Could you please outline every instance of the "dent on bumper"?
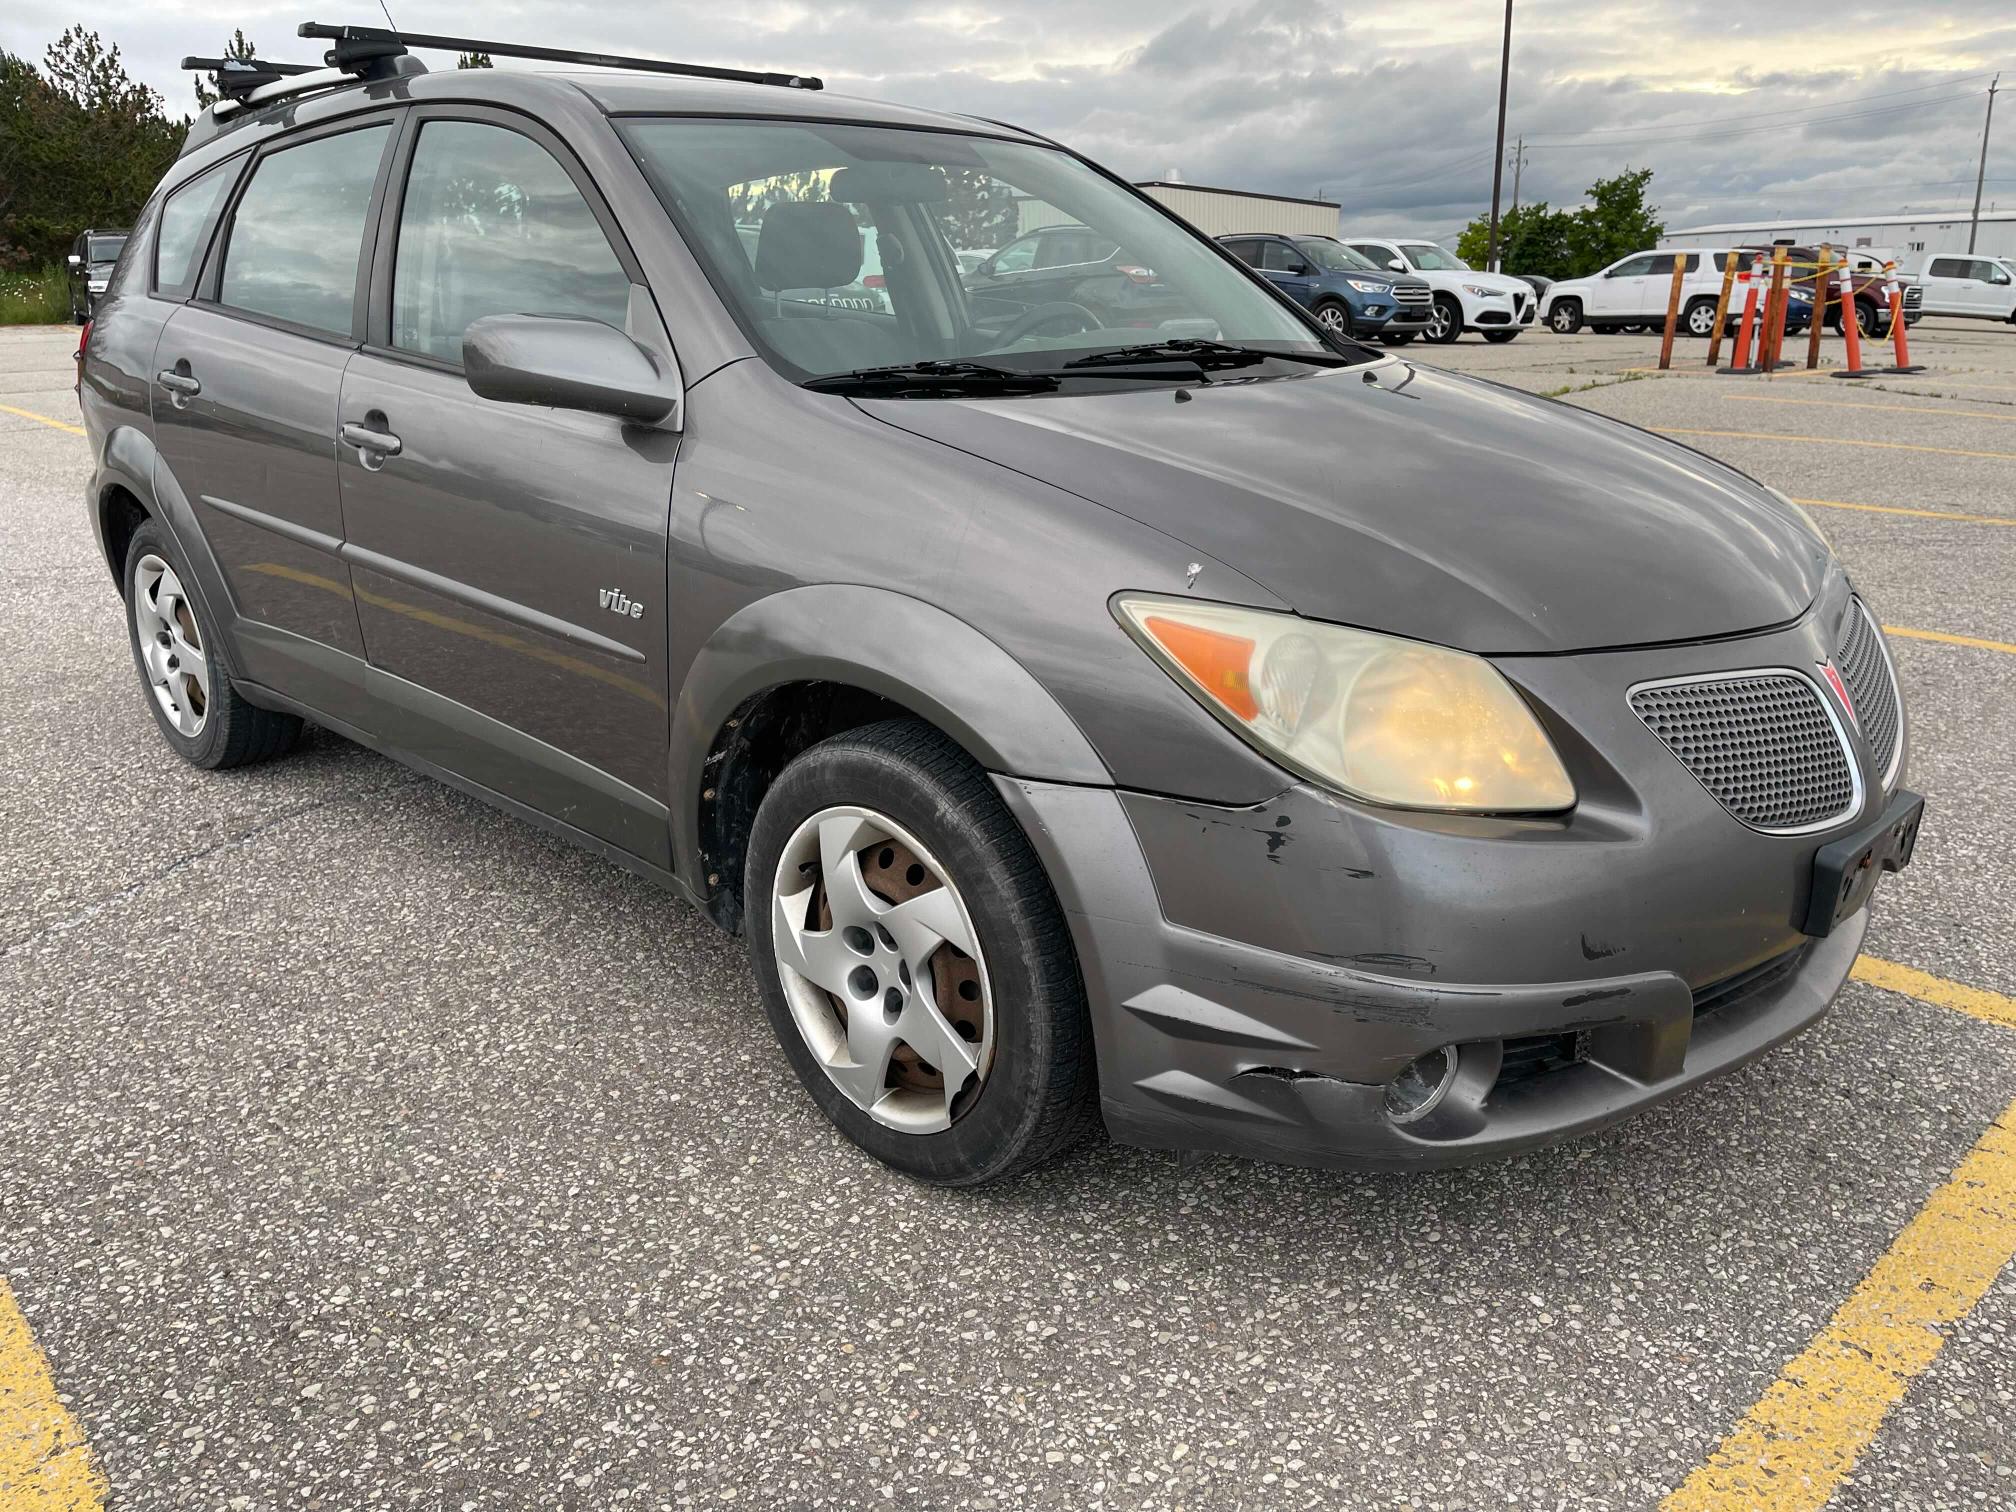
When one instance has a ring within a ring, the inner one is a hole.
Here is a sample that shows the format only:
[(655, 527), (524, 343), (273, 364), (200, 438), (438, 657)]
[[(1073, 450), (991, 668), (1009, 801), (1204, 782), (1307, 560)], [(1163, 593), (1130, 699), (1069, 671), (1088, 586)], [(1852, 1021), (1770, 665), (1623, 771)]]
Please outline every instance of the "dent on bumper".
[[(1847, 978), (1866, 926), (1866, 914), (1850, 920), (1756, 990), (1697, 1019), (1694, 994), (1680, 975), (1664, 970), (1542, 983), (1452, 983), (1386, 975), (1253, 946), (1169, 922), (1119, 794), (1004, 778), (995, 780), (1046, 864), (1071, 924), (1092, 1005), (1105, 1120), (1116, 1140), (1149, 1147), (1211, 1150), (1307, 1164), (1399, 1168), (1461, 1163), (1598, 1129), (1761, 1054), (1819, 1018)], [(1421, 1053), (1460, 1044), (1457, 1078), (1438, 1106), (1414, 1123), (1398, 1125), (1384, 1112), (1384, 1081)], [(1541, 1077), (1498, 1085), (1504, 1041), (1540, 1035), (1576, 1035), (1581, 1059)]]

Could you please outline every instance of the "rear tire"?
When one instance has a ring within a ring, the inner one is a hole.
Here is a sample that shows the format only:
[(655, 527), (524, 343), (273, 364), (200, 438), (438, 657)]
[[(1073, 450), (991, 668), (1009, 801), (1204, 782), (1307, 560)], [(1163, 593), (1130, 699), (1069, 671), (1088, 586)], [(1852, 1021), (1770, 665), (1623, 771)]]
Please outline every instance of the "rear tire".
[(1884, 314), (1874, 302), (1859, 299), (1855, 302), (1856, 316), (1861, 336), (1865, 339), (1876, 339), (1882, 334), (1887, 324)]
[(1459, 338), (1463, 330), (1463, 313), (1459, 302), (1449, 295), (1439, 294), (1434, 297), (1432, 314), (1424, 335), (1429, 342), (1437, 344), (1451, 344)]
[(1682, 323), (1684, 331), (1693, 337), (1705, 338), (1713, 333), (1715, 322), (1716, 300), (1701, 298), (1689, 303), (1683, 312)]
[[(805, 1091), (848, 1139), (889, 1166), (931, 1184), (968, 1187), (1019, 1175), (1082, 1139), (1097, 1123), (1096, 1081), (1084, 988), (1067, 924), (1040, 861), (983, 770), (941, 733), (915, 720), (891, 720), (843, 734), (804, 751), (779, 774), (759, 806), (744, 869), (745, 915), (752, 957), (772, 1026)], [(945, 988), (946, 951), (966, 974), (955, 1002)], [(910, 906), (936, 897), (927, 914)]]
[(168, 746), (193, 766), (213, 770), (252, 764), (290, 751), (300, 739), (304, 723), (295, 716), (258, 708), (237, 692), (224, 640), (186, 587), (187, 575), (173, 542), (160, 524), (149, 518), (136, 529), (129, 545), (123, 574), (130, 643), (148, 705)]
[(1564, 299), (1555, 303), (1549, 311), (1548, 320), (1549, 327), (1557, 334), (1567, 336), (1576, 334), (1583, 326), (1582, 308), (1578, 300)]

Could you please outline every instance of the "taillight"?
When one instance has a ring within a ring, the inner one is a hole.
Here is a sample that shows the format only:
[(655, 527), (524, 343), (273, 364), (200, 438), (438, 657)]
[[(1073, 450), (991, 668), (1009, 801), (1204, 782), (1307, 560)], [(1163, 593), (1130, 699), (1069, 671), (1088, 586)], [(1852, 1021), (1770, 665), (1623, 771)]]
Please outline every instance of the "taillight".
[(1153, 284), (1156, 280), (1156, 275), (1153, 269), (1139, 265), (1117, 265), (1116, 270), (1134, 283), (1140, 285)]
[(885, 275), (879, 274), (865, 276), (862, 281), (865, 288), (881, 290), (886, 287)]
[(76, 389), (81, 392), (84, 372), (85, 355), (91, 333), (93, 321), (87, 319), (81, 329), (78, 347), (74, 355), (76, 366)]

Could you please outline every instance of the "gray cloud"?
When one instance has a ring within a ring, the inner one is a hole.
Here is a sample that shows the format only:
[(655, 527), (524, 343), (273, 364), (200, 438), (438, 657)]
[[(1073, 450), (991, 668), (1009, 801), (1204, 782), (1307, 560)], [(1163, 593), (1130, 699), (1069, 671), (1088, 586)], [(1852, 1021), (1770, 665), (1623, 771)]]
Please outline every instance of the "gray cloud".
[[(742, 6), (517, 0), (475, 11), (439, 0), (392, 0), (404, 26), (824, 73), (833, 90), (1015, 120), (1065, 141), (1123, 173), (1340, 199), (1358, 226), (1447, 235), (1489, 203), (1500, 8), (1493, 0), (1356, 0), (1348, 5), (1307, 0), (874, 0), (755, 0)], [(1826, 214), (1963, 204), (1970, 198), (1987, 74), (2008, 61), (2016, 94), (2016, 25), (2007, 0), (1940, 0), (1936, 27), (1913, 9), (1865, 2), (1760, 10), (1719, 0), (1528, 1), (1516, 21), (1510, 131), (1530, 138), (1522, 197), (1572, 205), (1592, 179), (1631, 165), (1655, 168), (1654, 195), (1674, 225), (1767, 212)], [(376, 20), (361, 0), (327, 16), (255, 2), (171, 3), (103, 10), (92, 22), (177, 109), (192, 104), (178, 56), (215, 50), (237, 25), (276, 57), (313, 56), (292, 34), (300, 18)], [(59, 0), (14, 0), (0, 19), (0, 45), (33, 58), (77, 13)], [(2016, 205), (2016, 100), (1989, 168), (1988, 199)]]

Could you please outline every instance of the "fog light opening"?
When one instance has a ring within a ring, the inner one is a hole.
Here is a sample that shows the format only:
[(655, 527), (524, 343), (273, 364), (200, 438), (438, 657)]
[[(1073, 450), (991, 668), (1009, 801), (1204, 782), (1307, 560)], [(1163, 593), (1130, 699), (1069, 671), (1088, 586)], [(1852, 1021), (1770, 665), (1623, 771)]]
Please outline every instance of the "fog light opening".
[(1457, 1055), (1454, 1047), (1441, 1047), (1417, 1058), (1387, 1085), (1384, 1096), (1384, 1107), (1392, 1122), (1403, 1124), (1413, 1122), (1425, 1116), (1438, 1105), (1455, 1079)]

